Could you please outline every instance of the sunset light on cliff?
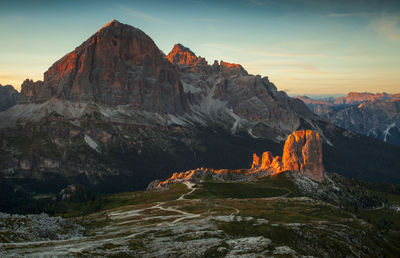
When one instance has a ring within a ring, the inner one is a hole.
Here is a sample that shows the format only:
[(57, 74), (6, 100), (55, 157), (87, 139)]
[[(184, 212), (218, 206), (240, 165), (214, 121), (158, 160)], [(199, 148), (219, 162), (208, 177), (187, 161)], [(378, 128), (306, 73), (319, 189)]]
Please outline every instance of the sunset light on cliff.
[(0, 84), (11, 84), (19, 90), (22, 81), (28, 78), (36, 80), (43, 80), (43, 72), (52, 64), (103, 25), (115, 18), (148, 32), (164, 53), (168, 53), (177, 40), (205, 58), (211, 64), (216, 60), (239, 64), (250, 73), (270, 77), (280, 90), (285, 90), (289, 94), (344, 94), (349, 91), (389, 92), (394, 93), (400, 89), (400, 48), (400, 2), (391, 0), (379, 1), (310, 1), (271, 1), (267, 0), (223, 1), (198, 0), (194, 1), (103, 1), (66, 2), (43, 0), (40, 6), (32, 1), (15, 1), (3, 3), (0, 12), (0, 30), (2, 37), (0, 44)]
[(14, 0), (1, 2), (0, 14), (0, 257), (334, 257), (400, 257), (400, 0), (114, 0), (55, 1), (51, 0)]

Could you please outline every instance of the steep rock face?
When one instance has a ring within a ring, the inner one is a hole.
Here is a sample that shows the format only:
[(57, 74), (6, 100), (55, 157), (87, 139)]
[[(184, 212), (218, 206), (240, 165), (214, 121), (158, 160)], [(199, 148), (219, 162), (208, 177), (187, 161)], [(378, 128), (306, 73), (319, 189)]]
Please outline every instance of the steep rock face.
[(258, 155), (254, 153), (253, 156), (253, 160), (251, 168), (254, 169), (258, 168), (259, 166), (260, 168), (260, 159)]
[(265, 152), (264, 152), (262, 156), (262, 162), (260, 168), (262, 169), (266, 169), (272, 165), (274, 158), (272, 155), (273, 154), (269, 151)]
[(302, 130), (300, 131), (296, 131), (289, 135), (285, 143), (282, 157), (279, 156), (273, 157), (272, 153), (268, 151), (263, 153), (261, 163), (259, 157), (255, 154), (253, 154), (253, 164), (250, 170), (267, 170), (271, 171), (275, 174), (288, 170), (293, 171), (297, 171), (302, 173), (313, 180), (320, 182), (324, 180), (324, 169), (322, 161), (322, 141), (319, 135), (316, 131), (308, 130)]
[(31, 102), (33, 100), (39, 102), (43, 102), (47, 100), (51, 97), (51, 93), (50, 88), (42, 86), (44, 85), (43, 81), (38, 81), (34, 82), (33, 80), (27, 79), (22, 83), (21, 88), (21, 95), (19, 99), (18, 100), (18, 104), (27, 104)]
[(97, 32), (81, 45), (58, 61), (44, 74), (44, 83), (25, 82), (22, 86), (22, 94), (26, 97), (25, 101), (36, 102), (42, 102), (52, 97), (74, 101), (94, 102), (99, 104), (116, 105), (131, 104), (136, 108), (147, 111), (171, 113), (182, 113), (188, 110), (188, 103), (183, 91), (178, 68), (169, 62), (155, 44), (150, 37), (140, 30), (113, 20)]
[(10, 85), (8, 85), (2, 86), (0, 83), (0, 112), (5, 110), (15, 105), (19, 96), (20, 95), (18, 91), (14, 89), (14, 87)]
[(298, 171), (303, 173), (310, 178), (316, 181), (323, 181), (324, 177), (324, 170), (322, 162), (322, 142), (318, 133), (314, 131), (309, 130), (305, 131), (303, 130), (301, 131), (297, 131), (288, 136), (288, 138), (285, 143), (284, 148), (282, 159), (282, 162), (285, 170), (289, 170)]

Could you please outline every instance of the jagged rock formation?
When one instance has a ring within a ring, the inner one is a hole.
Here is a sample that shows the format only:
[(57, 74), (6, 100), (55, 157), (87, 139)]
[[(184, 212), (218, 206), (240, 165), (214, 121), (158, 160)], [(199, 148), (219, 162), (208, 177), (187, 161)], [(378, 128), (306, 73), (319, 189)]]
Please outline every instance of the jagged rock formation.
[(384, 92), (382, 93), (374, 93), (376, 94), (365, 92), (349, 92), (346, 96), (342, 97), (332, 98), (334, 97), (318, 99), (313, 99), (306, 96), (295, 96), (304, 102), (308, 106), (321, 104), (329, 106), (340, 105), (357, 105), (363, 102), (375, 101), (379, 100), (388, 102), (400, 99), (400, 93), (396, 94), (389, 94)]
[(310, 109), (322, 118), (331, 121), (341, 127), (390, 143), (400, 146), (400, 94), (375, 93), (377, 94), (351, 92), (345, 97), (314, 100), (304, 96), (298, 98), (305, 102)]
[(252, 168), (254, 169), (259, 167), (260, 165), (260, 159), (257, 155), (257, 154), (254, 153), (253, 156), (253, 160), (251, 168)]
[(283, 157), (278, 156), (274, 157), (270, 151), (263, 152), (262, 159), (255, 153), (253, 155), (253, 161), (250, 169), (241, 169), (237, 170), (227, 169), (222, 169), (200, 168), (179, 173), (175, 172), (171, 177), (164, 181), (157, 180), (149, 184), (148, 189), (150, 190), (159, 189), (174, 183), (185, 181), (193, 183), (197, 183), (205, 179), (209, 179), (227, 181), (246, 181), (253, 180), (262, 176), (271, 175), (275, 175), (285, 171), (290, 171), (299, 172), (305, 176), (315, 181), (320, 182), (324, 181), (325, 177), (324, 172), (324, 167), (322, 161), (322, 140), (317, 132), (310, 130), (296, 131), (289, 135), (285, 143), (283, 153)]
[(92, 102), (109, 105), (119, 105), (130, 104), (138, 109), (155, 112), (180, 113), (188, 110), (188, 103), (181, 84), (179, 70), (166, 59), (150, 37), (140, 30), (113, 20), (102, 28), (77, 48), (52, 65), (44, 75), (44, 82), (24, 81), (21, 92), (24, 97), (24, 102), (43, 102), (53, 97), (79, 102)]
[(2, 86), (0, 83), (0, 112), (5, 110), (15, 105), (19, 96), (20, 95), (18, 91), (14, 89), (14, 87), (10, 85), (8, 85)]
[[(62, 58), (49, 68), (42, 81), (35, 82), (28, 80), (23, 83), (18, 105), (0, 113), (0, 176), (11, 181), (16, 178), (29, 178), (34, 184), (31, 188), (56, 193), (71, 184), (80, 184), (94, 186), (100, 191), (124, 191), (144, 188), (151, 180), (169, 175), (170, 171), (182, 171), (201, 166), (220, 168), (239, 168), (248, 166), (251, 153), (263, 151), (266, 147), (274, 153), (281, 150), (283, 142), (289, 134), (296, 130), (309, 129), (316, 130), (324, 141), (331, 144), (327, 149), (331, 163), (326, 165), (338, 172), (352, 174), (357, 172), (360, 179), (367, 175), (384, 180), (400, 180), (392, 171), (398, 171), (396, 162), (389, 162), (398, 152), (383, 145), (375, 150), (380, 156), (379, 162), (363, 167), (366, 157), (370, 156), (372, 148), (353, 147), (362, 154), (358, 162), (342, 162), (347, 166), (342, 167), (334, 161), (350, 158), (348, 154), (344, 155), (343, 148), (348, 148), (353, 142), (342, 130), (321, 120), (307, 108), (303, 102), (289, 97), (266, 78), (249, 74), (242, 66), (221, 61), (209, 65), (204, 58), (198, 57), (187, 48), (177, 45), (168, 56), (164, 55), (145, 32), (113, 20), (73, 51)], [(270, 165), (277, 171), (284, 169), (281, 158), (273, 157)], [(388, 171), (385, 177), (377, 176), (374, 166), (378, 166), (380, 171)], [(366, 141), (369, 146), (376, 144)], [(354, 165), (350, 170), (348, 164)]]
[(290, 134), (285, 142), (282, 159), (280, 156), (273, 157), (271, 152), (268, 151), (263, 153), (261, 162), (255, 153), (253, 157), (253, 164), (251, 169), (256, 170), (271, 170), (275, 174), (288, 170), (301, 172), (301, 173), (315, 181), (322, 182), (324, 179), (324, 169), (322, 161), (322, 140), (317, 132), (310, 130), (300, 130), (302, 131), (297, 131)]
[(280, 91), (265, 77), (251, 75), (240, 65), (221, 61), (220, 64), (216, 61), (210, 66), (204, 58), (198, 57), (187, 47), (177, 44), (167, 56), (169, 60), (180, 67), (183, 86), (185, 92), (188, 96), (192, 103), (191, 108), (196, 118), (206, 119), (229, 129), (234, 133), (245, 132), (254, 137), (266, 137), (282, 141), (291, 132), (298, 129), (303, 123), (310, 128), (317, 128), (313, 121), (314, 117), (301, 102), (288, 97), (285, 92)]
[(314, 116), (301, 101), (288, 97), (285, 92), (280, 91), (265, 77), (250, 75), (241, 65), (221, 61), (209, 66), (205, 59), (197, 56), (189, 48), (177, 43), (166, 57), (149, 37), (141, 30), (113, 20), (102, 28), (73, 51), (52, 65), (44, 75), (44, 81), (26, 80), (22, 85), (20, 104), (43, 103), (53, 98), (81, 103), (95, 103), (103, 105), (130, 105), (131, 109), (184, 116), (186, 120), (204, 125), (211, 123), (224, 127), (234, 134), (244, 132), (255, 138), (258, 137), (281, 141), (291, 132), (301, 127), (318, 129)]
[(288, 138), (285, 143), (283, 152), (282, 161), (285, 170), (289, 170), (298, 171), (302, 173), (315, 181), (319, 181), (320, 182), (324, 180), (324, 170), (322, 160), (322, 141), (318, 133), (314, 131), (309, 130), (305, 131), (297, 131), (288, 136)]
[(172, 63), (178, 64), (181, 65), (193, 65), (197, 64), (200, 59), (201, 61), (201, 57), (198, 58), (191, 50), (178, 43), (179, 44), (175, 44), (173, 48), (169, 54), (167, 55), (167, 59)]
[[(68, 177), (86, 175), (92, 183), (97, 183), (110, 175), (118, 177), (122, 174), (134, 174), (136, 169), (143, 171), (150, 168), (154, 171), (145, 175), (160, 172), (152, 160), (154, 156), (164, 157), (166, 163), (187, 169), (196, 165), (219, 164), (217, 160), (207, 163), (219, 148), (236, 149), (240, 158), (225, 161), (231, 168), (245, 165), (247, 152), (255, 148), (250, 146), (253, 140), (234, 147), (226, 137), (244, 134), (258, 142), (273, 141), (278, 144), (291, 132), (301, 127), (318, 128), (315, 117), (301, 101), (289, 97), (283, 92), (279, 92), (267, 77), (250, 75), (239, 65), (221, 61), (209, 66), (205, 59), (197, 56), (189, 49), (177, 43), (166, 57), (149, 37), (140, 30), (113, 20), (98, 31), (73, 51), (52, 65), (44, 75), (44, 81), (24, 80), (18, 105), (0, 114), (0, 127), (5, 128), (0, 133), (5, 152), (0, 158), (0, 170), (8, 176), (20, 174), (23, 178), (30, 171), (50, 172), (65, 171)], [(19, 123), (25, 130), (8, 130)], [(114, 153), (125, 153), (132, 158), (126, 159)], [(32, 140), (9, 141), (5, 139), (28, 139)], [(160, 165), (166, 173), (169, 168)], [(64, 183), (63, 188), (69, 184), (77, 182)], [(219, 142), (211, 140), (214, 136)], [(94, 152), (88, 158), (88, 152)], [(53, 149), (50, 156), (48, 149)]]

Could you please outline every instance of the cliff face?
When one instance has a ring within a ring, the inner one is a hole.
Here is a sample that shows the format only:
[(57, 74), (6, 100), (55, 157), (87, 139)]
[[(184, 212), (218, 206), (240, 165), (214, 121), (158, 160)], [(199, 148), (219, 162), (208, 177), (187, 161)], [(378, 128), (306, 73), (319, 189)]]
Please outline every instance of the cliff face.
[(288, 138), (285, 143), (284, 148), (282, 160), (283, 166), (285, 170), (289, 170), (298, 171), (304, 174), (310, 178), (316, 181), (323, 181), (324, 177), (324, 170), (322, 162), (322, 142), (318, 133), (314, 131), (309, 130), (305, 131), (297, 131), (288, 136)]
[(171, 113), (182, 113), (188, 110), (188, 103), (181, 84), (179, 69), (168, 61), (149, 36), (140, 30), (113, 20), (102, 28), (77, 48), (52, 65), (44, 75), (44, 82), (36, 83), (26, 80), (22, 86), (22, 93), (25, 102), (43, 102), (52, 97), (80, 102), (87, 101), (109, 105), (120, 105), (129, 104), (138, 109), (147, 111)]
[(301, 173), (315, 181), (322, 182), (324, 179), (324, 169), (322, 161), (322, 140), (317, 132), (310, 130), (302, 130), (300, 131), (296, 131), (289, 135), (285, 143), (282, 157), (279, 156), (273, 157), (271, 152), (268, 151), (263, 153), (261, 163), (259, 158), (255, 153), (253, 156), (253, 164), (251, 168), (253, 170), (269, 170), (276, 174), (288, 170), (293, 171), (297, 171)]

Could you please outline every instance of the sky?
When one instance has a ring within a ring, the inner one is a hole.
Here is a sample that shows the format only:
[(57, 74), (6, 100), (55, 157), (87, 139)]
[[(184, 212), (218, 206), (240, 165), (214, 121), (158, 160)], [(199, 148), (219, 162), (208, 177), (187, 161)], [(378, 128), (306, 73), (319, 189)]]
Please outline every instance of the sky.
[(133, 0), (95, 1), (73, 0), (66, 1), (50, 0), (25, 1), (21, 0), (0, 0), (0, 85), (12, 84), (19, 91), (22, 81), (26, 79), (43, 80), (43, 74), (54, 62), (73, 50), (105, 24), (114, 19), (141, 29), (150, 36), (161, 50), (167, 54), (177, 42), (189, 48), (199, 56), (205, 57), (210, 64), (217, 60), (240, 64), (250, 73), (268, 77), (277, 87), (291, 95), (313, 95), (344, 94), (351, 91), (386, 92), (391, 93), (400, 92), (400, 0), (338, 0), (334, 1), (314, 0), (190, 0), (137, 1)]

